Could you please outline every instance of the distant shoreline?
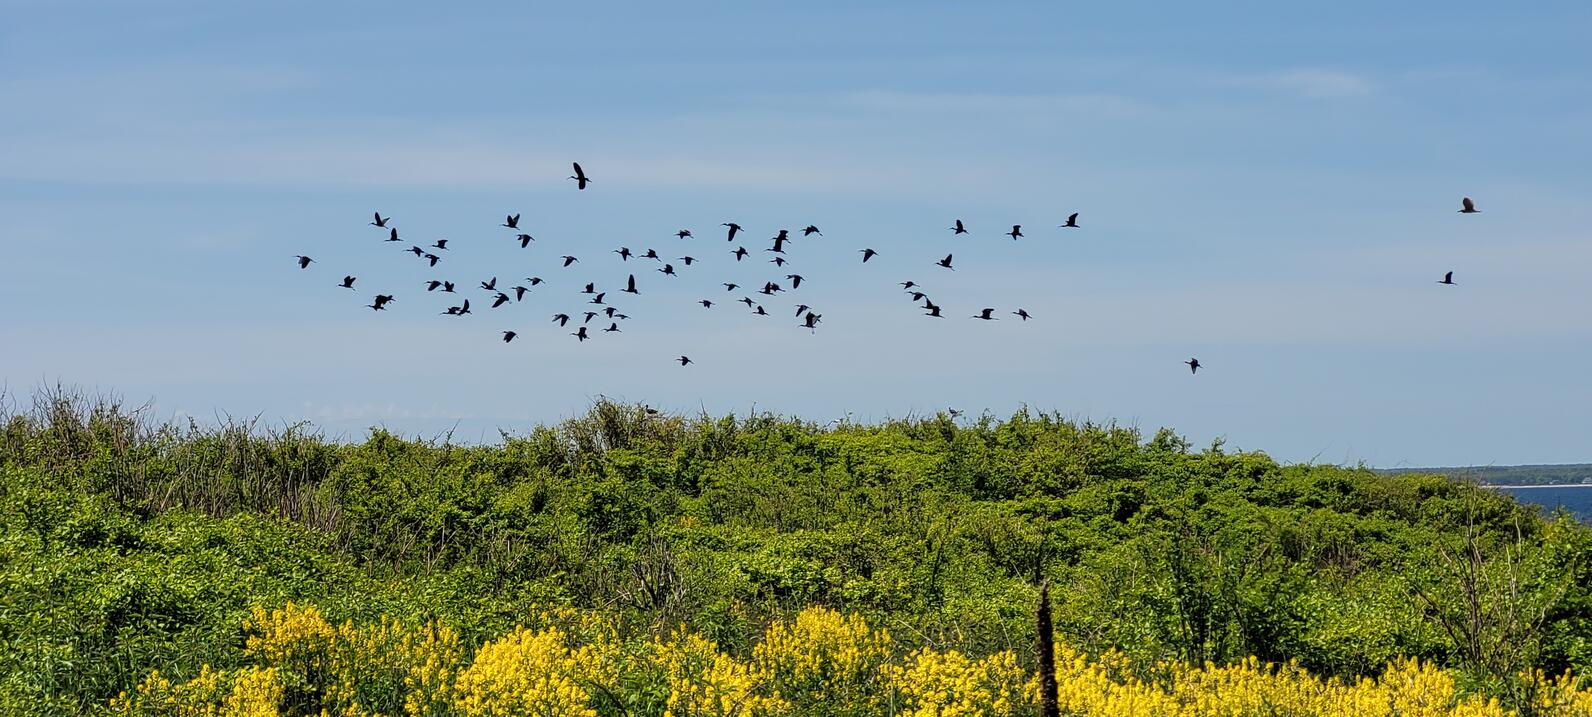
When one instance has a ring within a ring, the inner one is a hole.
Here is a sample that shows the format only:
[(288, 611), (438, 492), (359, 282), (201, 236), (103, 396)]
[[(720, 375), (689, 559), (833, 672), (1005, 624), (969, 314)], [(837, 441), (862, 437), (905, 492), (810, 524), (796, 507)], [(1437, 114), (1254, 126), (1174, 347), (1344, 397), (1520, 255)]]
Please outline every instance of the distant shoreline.
[(1562, 484), (1524, 484), (1520, 485), (1502, 484), (1477, 484), (1477, 487), (1493, 489), (1499, 488), (1516, 489), (1551, 488), (1592, 488), (1592, 483), (1566, 483)]
[(1383, 475), (1400, 475), (1412, 473), (1430, 475), (1442, 475), (1454, 480), (1488, 488), (1553, 487), (1592, 485), (1592, 463), (1570, 464), (1539, 464), (1504, 466), (1434, 467), (1381, 469), (1372, 469)]

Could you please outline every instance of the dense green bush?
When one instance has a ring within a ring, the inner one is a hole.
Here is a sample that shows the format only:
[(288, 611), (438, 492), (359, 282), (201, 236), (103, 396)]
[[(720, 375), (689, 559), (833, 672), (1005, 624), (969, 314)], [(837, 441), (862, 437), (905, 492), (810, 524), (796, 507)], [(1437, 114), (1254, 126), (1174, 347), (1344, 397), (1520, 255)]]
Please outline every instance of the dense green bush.
[(741, 652), (771, 621), (816, 604), (858, 612), (895, 632), (903, 650), (924, 644), (982, 654), (1031, 646), (1035, 584), (1052, 581), (1059, 639), (1088, 650), (1120, 649), (1136, 660), (1228, 661), (1253, 655), (1335, 675), (1362, 675), (1398, 656), (1424, 657), (1490, 675), (1534, 665), (1552, 672), (1592, 665), (1592, 533), (1564, 519), (1548, 522), (1505, 497), (1433, 475), (1388, 475), (1337, 466), (1282, 466), (1261, 453), (1197, 450), (1168, 430), (1146, 439), (1134, 430), (1025, 411), (1005, 419), (958, 423), (944, 417), (825, 427), (770, 415), (683, 418), (601, 401), (587, 415), (482, 447), (409, 439), (378, 430), (355, 445), (328, 441), (303, 425), (271, 431), (247, 421), (216, 427), (151, 423), (140, 410), (48, 391), (29, 409), (0, 416), (0, 713), (24, 705), (67, 714), (101, 704), (155, 668), (177, 677), (239, 660), (240, 621), (251, 605), (310, 599), (338, 619), (388, 614), (444, 618), (472, 642), (502, 633), (535, 607), (559, 604), (607, 610), (640, 635), (686, 626)]

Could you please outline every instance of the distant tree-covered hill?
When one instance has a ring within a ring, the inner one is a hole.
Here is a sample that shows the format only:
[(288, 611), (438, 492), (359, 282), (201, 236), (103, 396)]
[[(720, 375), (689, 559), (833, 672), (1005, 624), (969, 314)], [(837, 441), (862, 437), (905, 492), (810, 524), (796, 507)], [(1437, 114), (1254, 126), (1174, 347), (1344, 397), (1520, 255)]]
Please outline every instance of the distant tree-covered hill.
[(1434, 474), (1483, 485), (1513, 486), (1518, 485), (1558, 485), (1592, 483), (1592, 463), (1574, 464), (1495, 466), (1446, 467), (1382, 469), (1377, 472), (1388, 475), (1415, 474)]

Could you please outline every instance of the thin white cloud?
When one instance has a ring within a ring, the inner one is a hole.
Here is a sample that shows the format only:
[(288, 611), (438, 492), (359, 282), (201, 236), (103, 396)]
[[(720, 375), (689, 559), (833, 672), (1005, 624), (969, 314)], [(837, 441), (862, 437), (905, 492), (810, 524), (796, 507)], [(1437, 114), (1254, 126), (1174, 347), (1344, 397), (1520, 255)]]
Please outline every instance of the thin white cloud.
[[(8, 156), (0, 176), (23, 180), (142, 182), (211, 182), (294, 186), (473, 188), (511, 188), (562, 186), (571, 150), (551, 144), (535, 144), (505, 136), (459, 140), (393, 135), (378, 138), (374, 133), (361, 136), (308, 135), (299, 140), (277, 139), (237, 143), (220, 140), (156, 138), (147, 141), (89, 140), (39, 142), (24, 138), (0, 142), (0, 153)], [(933, 157), (877, 157), (871, 162), (858, 162), (840, 149), (801, 151), (791, 148), (719, 147), (699, 154), (636, 147), (633, 154), (614, 149), (580, 154), (581, 161), (606, 188), (684, 188), (736, 191), (802, 192), (841, 195), (859, 192), (912, 196), (946, 187), (937, 178), (953, 173), (967, 183), (981, 179), (976, 168), (959, 167)]]
[[(922, 112), (943, 113), (959, 112), (986, 115), (990, 113), (1087, 115), (1111, 117), (1143, 116), (1152, 110), (1144, 101), (1123, 95), (1100, 93), (1056, 94), (1016, 94), (929, 92), (910, 92), (878, 89), (818, 95), (807, 98), (785, 98), (796, 100), (814, 100), (840, 107), (874, 111), (918, 113)], [(810, 102), (802, 101), (803, 106), (811, 106)]]
[(1218, 76), (1216, 83), (1222, 85), (1253, 88), (1273, 91), (1313, 100), (1330, 100), (1362, 97), (1370, 95), (1378, 89), (1377, 84), (1364, 75), (1342, 70), (1322, 68), (1297, 68), (1256, 74)]

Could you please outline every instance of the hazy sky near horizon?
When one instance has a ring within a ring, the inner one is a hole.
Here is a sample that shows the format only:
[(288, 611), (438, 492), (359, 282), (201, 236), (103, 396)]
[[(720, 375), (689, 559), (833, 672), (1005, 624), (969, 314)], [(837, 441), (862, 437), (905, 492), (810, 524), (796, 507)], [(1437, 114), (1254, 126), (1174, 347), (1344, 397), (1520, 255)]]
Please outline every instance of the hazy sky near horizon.
[[(1284, 461), (1366, 462), (1378, 466), (1592, 462), (1592, 361), (1592, 48), (1592, 5), (1577, 2), (1497, 3), (873, 3), (358, 3), (0, 2), (0, 379), (13, 397), (57, 381), (155, 403), (158, 413), (308, 421), (353, 438), (371, 426), (476, 439), (579, 413), (599, 394), (692, 413), (770, 410), (820, 420), (1031, 407), (1266, 451)], [(789, 250), (804, 287), (764, 302), (771, 316), (753, 317), (719, 283), (786, 282), (762, 250), (778, 228), (822, 227)], [(595, 280), (632, 320), (580, 344), (548, 317), (587, 309), (578, 287)], [(492, 311), (476, 283), (494, 275), (507, 287), (532, 274), (548, 280), (522, 302)], [(610, 253), (619, 246), (703, 259), (674, 279)], [(461, 320), (437, 315), (449, 302), (421, 287), (432, 276), (455, 280), (475, 311)], [(919, 281), (949, 318), (924, 318), (896, 283)], [(719, 224), (739, 221), (753, 256), (737, 266)], [(400, 249), (450, 239), (434, 271)], [(523, 251), (499, 225), (509, 212), (538, 240)], [(391, 216), (404, 241), (390, 245), (368, 221), (373, 210)], [(796, 302), (824, 314), (816, 334), (797, 327)], [(579, 160), (595, 181), (582, 193), (565, 177)], [(636, 272), (643, 296), (614, 300), (627, 272)], [(377, 290), (398, 297), (388, 312), (364, 308)], [(1476, 198), (1482, 214), (1457, 214), (1463, 195)], [(355, 293), (334, 286), (345, 272), (359, 276)], [(1206, 367), (1194, 377), (1181, 362), (1193, 355)], [(1084, 229), (1055, 228), (1075, 210)], [(954, 251), (954, 274), (931, 263)], [(968, 319), (988, 305), (1002, 321)], [(947, 231), (960, 217), (972, 235)]]

